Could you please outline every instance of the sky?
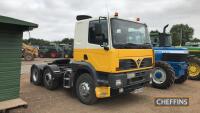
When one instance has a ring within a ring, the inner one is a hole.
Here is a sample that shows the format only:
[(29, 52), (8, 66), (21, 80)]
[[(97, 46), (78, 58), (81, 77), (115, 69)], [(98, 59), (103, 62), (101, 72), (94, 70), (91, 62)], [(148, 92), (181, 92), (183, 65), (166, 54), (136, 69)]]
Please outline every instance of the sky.
[[(173, 24), (187, 24), (195, 29), (194, 36), (200, 38), (200, 26), (199, 22), (200, 18), (200, 10), (199, 3), (200, 5), (200, 0), (0, 0), (0, 15), (7, 16), (28, 21), (39, 24), (39, 28), (35, 29), (31, 32), (31, 37), (37, 38), (54, 41), (61, 40), (66, 37), (73, 38), (74, 36), (74, 32), (75, 28), (76, 16), (84, 14), (93, 16), (94, 17), (103, 16), (107, 15), (107, 11), (111, 15), (118, 11), (120, 17), (129, 19), (134, 20), (138, 17), (140, 18), (142, 23), (146, 23), (149, 27), (149, 31), (152, 30), (158, 30), (162, 31), (163, 27), (167, 24), (169, 24), (171, 28)], [(24, 33), (24, 38), (28, 39), (28, 33)], [(168, 28), (169, 33), (170, 28)]]

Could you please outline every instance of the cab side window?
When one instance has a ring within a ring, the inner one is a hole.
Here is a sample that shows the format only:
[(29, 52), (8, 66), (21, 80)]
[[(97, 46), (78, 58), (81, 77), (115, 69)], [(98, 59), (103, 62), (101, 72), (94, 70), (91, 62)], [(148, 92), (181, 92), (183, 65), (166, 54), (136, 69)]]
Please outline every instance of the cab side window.
[[(101, 43), (97, 40), (98, 36), (95, 35), (95, 24), (100, 22), (98, 21), (100, 20), (93, 20), (95, 21), (90, 21), (89, 24), (89, 29), (88, 42), (92, 44), (96, 44), (98, 45)], [(104, 36), (105, 40), (106, 41), (103, 41), (108, 43), (108, 30), (107, 25), (108, 27), (107, 20), (101, 20), (102, 32), (103, 32), (102, 36)]]

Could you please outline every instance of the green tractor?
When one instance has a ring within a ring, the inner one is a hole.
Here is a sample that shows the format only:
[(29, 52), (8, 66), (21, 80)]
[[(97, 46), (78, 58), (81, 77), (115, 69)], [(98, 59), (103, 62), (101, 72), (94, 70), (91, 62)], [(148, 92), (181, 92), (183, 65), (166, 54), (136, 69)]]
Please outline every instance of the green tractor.
[(185, 47), (188, 48), (190, 55), (193, 55), (199, 58), (200, 58), (200, 42), (195, 43), (197, 42), (186, 42)]
[(188, 65), (189, 78), (193, 80), (200, 80), (200, 43), (194, 42), (187, 42), (184, 47), (188, 48), (190, 56), (193, 56), (189, 58), (189, 67)]

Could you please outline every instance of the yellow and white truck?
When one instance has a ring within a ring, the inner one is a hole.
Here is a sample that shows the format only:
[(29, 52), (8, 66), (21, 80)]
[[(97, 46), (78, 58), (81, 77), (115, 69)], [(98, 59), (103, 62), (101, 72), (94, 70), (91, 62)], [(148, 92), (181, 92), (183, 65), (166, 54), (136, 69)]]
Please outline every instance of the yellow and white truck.
[(154, 66), (154, 55), (151, 44), (146, 24), (118, 18), (118, 14), (112, 17), (103, 17), (93, 18), (90, 16), (84, 15), (80, 15), (76, 18), (77, 20), (75, 30), (74, 44), (73, 55), (73, 59), (60, 59), (56, 60), (51, 63), (44, 65), (40, 65), (34, 64), (31, 68), (31, 75), (30, 79), (33, 84), (38, 85), (44, 85), (48, 89), (53, 90), (57, 88), (62, 85), (65, 88), (71, 88), (74, 93), (82, 103), (87, 104), (91, 104), (95, 103), (98, 99), (103, 98), (109, 97), (120, 94), (134, 91), (137, 92), (151, 81), (150, 73)]

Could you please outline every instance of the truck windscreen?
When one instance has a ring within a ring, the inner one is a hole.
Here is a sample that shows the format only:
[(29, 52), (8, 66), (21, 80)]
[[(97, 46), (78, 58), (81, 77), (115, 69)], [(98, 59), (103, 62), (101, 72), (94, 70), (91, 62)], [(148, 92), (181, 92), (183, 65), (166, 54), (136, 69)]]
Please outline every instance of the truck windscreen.
[(151, 48), (150, 37), (149, 39), (147, 28), (144, 24), (142, 24), (130, 21), (114, 18), (112, 19), (111, 20), (111, 26), (113, 47), (119, 49), (132, 49), (132, 48), (136, 49)]

